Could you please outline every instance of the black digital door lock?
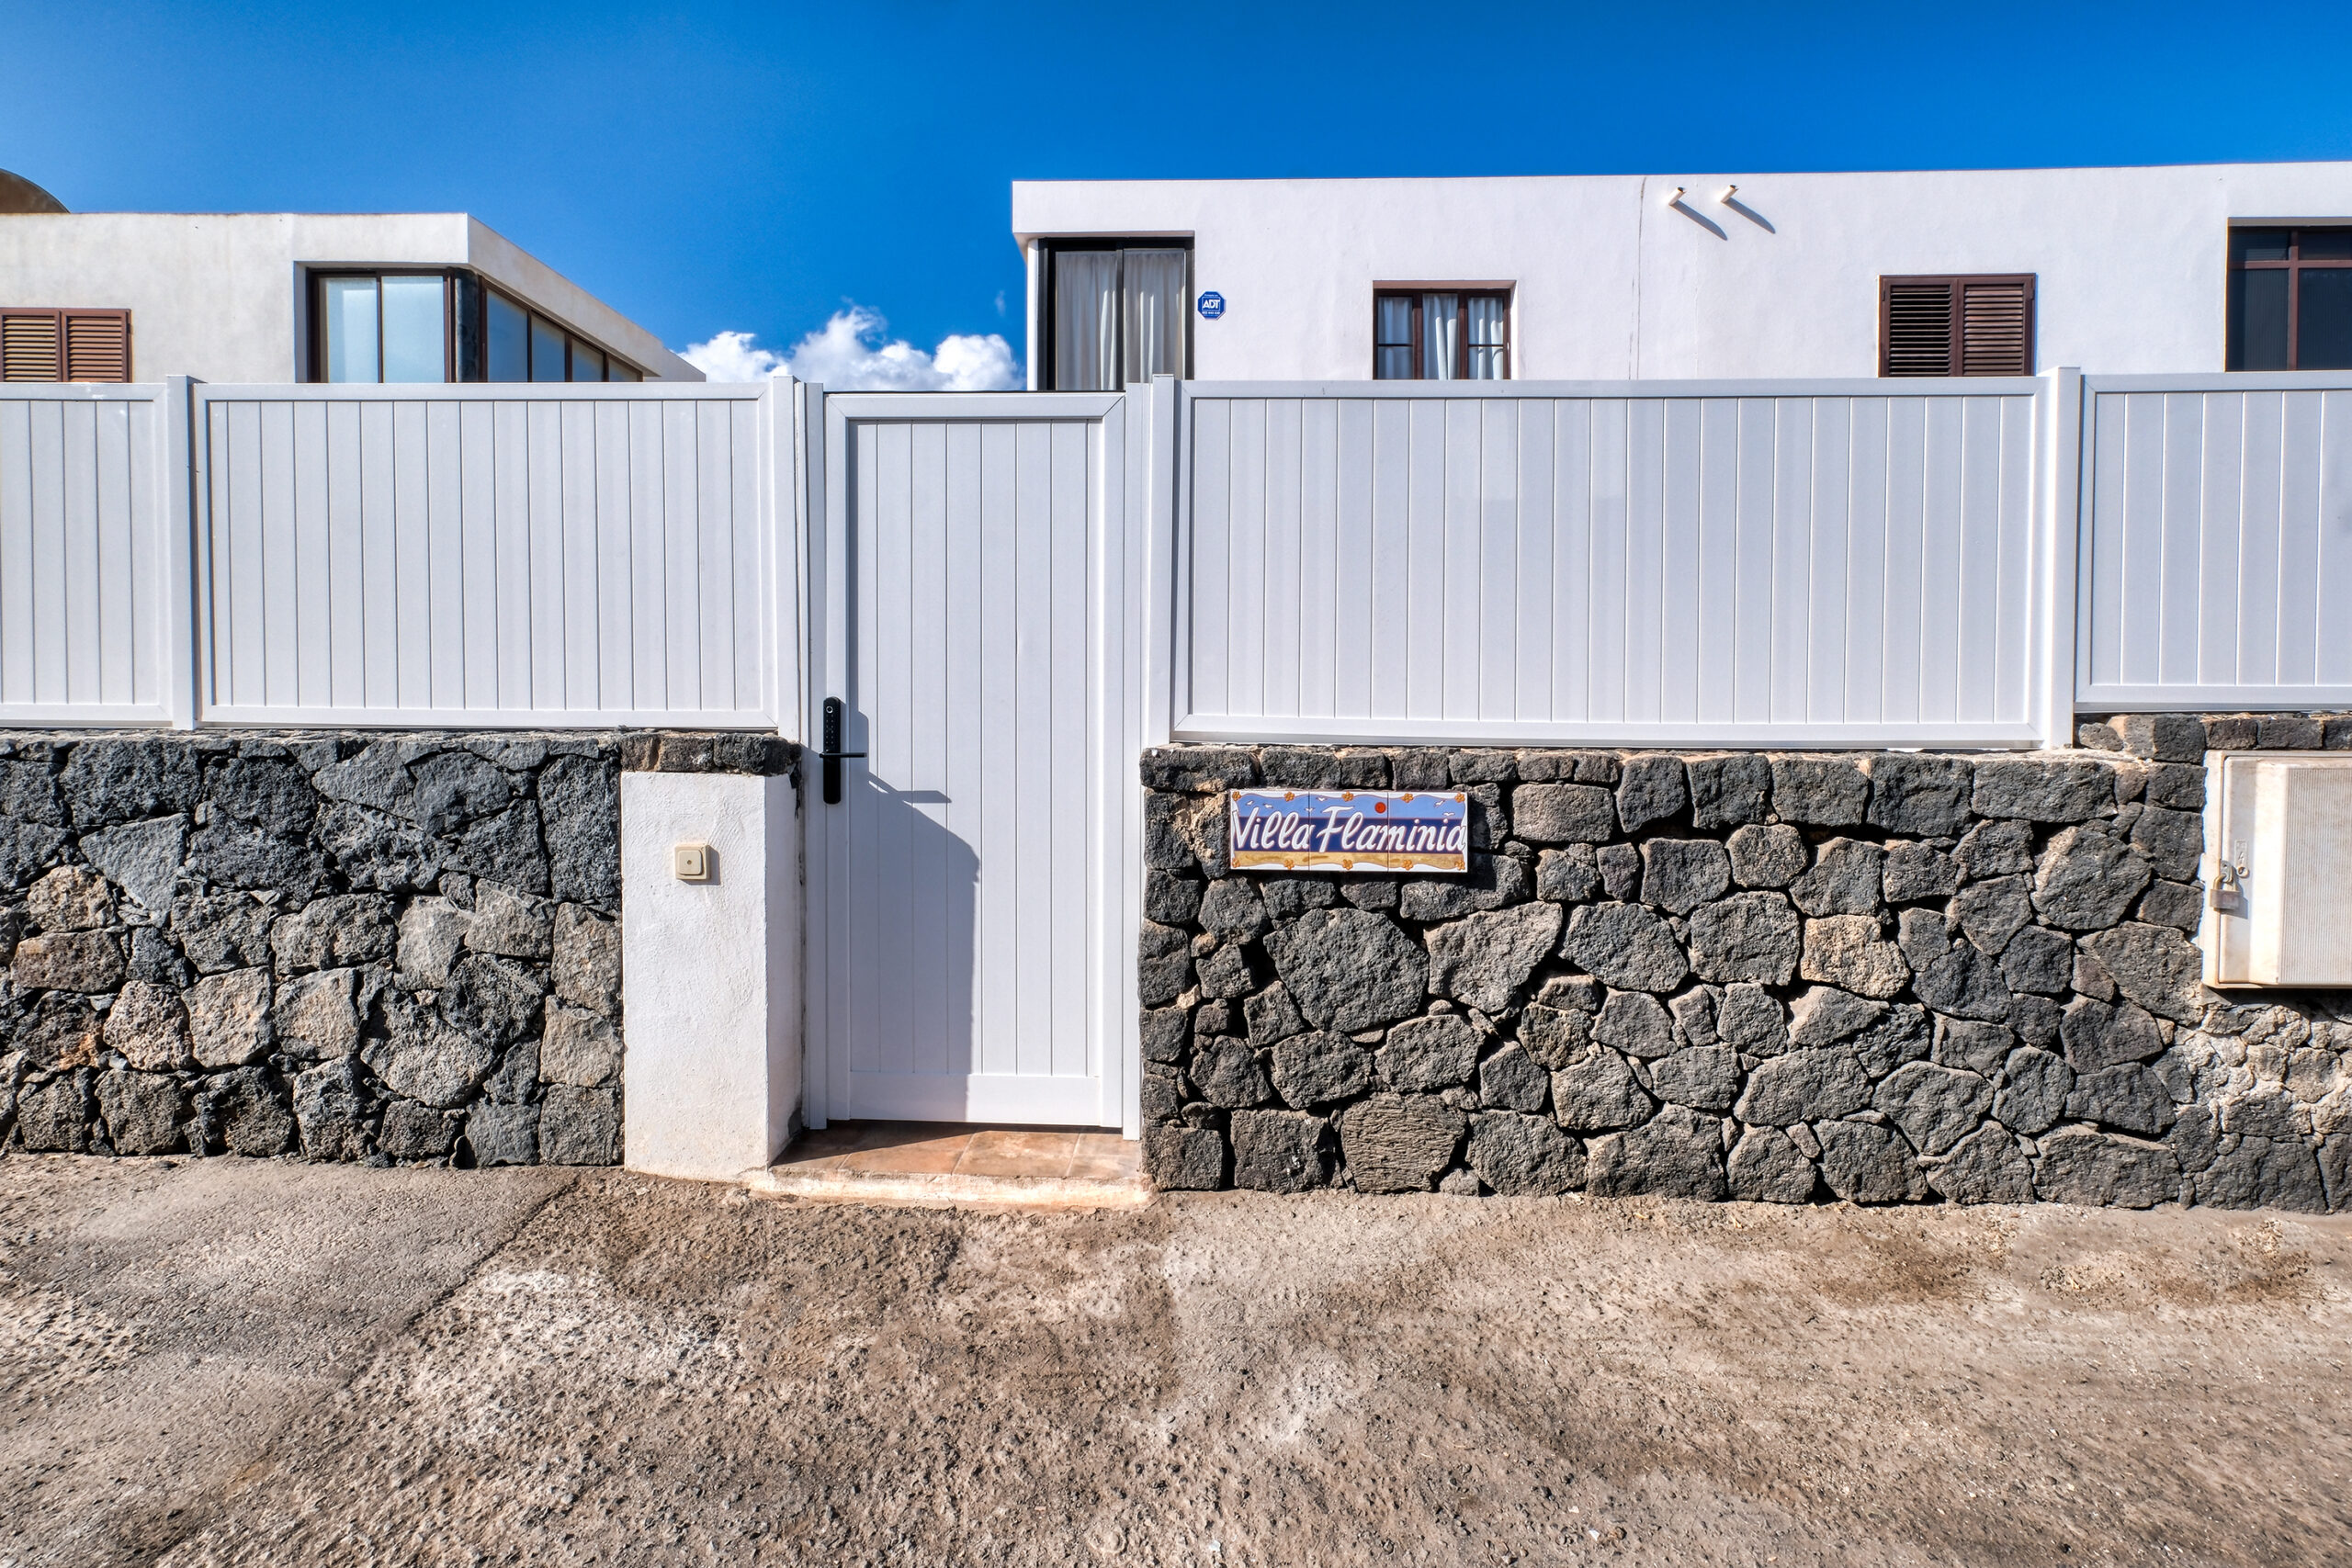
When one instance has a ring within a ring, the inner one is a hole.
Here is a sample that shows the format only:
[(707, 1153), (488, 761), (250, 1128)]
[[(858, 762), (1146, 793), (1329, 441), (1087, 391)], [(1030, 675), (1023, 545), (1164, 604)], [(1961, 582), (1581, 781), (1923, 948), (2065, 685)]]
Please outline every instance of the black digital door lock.
[(823, 701), (821, 723), (821, 750), (817, 753), (822, 764), (821, 776), (822, 800), (829, 805), (840, 804), (842, 796), (842, 760), (845, 758), (864, 758), (864, 751), (845, 751), (842, 750), (844, 705), (841, 699), (829, 697)]

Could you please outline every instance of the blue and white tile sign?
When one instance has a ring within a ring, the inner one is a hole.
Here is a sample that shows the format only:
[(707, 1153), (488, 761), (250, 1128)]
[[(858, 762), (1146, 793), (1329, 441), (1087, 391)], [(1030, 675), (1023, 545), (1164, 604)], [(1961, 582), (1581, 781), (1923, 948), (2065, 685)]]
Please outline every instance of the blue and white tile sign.
[(1201, 316), (1205, 319), (1214, 320), (1221, 317), (1226, 309), (1226, 301), (1221, 293), (1215, 291), (1204, 291), (1197, 297), (1196, 307)]
[(1234, 868), (1301, 872), (1409, 872), (1462, 874), (1468, 872), (1468, 799), (1464, 792), (1396, 792), (1247, 789), (1228, 793), (1230, 863)]

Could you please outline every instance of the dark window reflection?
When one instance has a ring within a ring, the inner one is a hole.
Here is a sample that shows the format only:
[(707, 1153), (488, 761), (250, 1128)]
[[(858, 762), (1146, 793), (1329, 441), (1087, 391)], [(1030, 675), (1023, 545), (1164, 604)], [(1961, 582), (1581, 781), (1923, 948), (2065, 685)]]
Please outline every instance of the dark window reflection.
[(2289, 274), (2286, 270), (2234, 272), (2230, 277), (2230, 358), (2226, 368), (2233, 370), (2281, 370), (2289, 367), (2288, 316)]
[(2301, 272), (2296, 367), (2304, 370), (2352, 368), (2352, 268), (2310, 268)]
[(542, 318), (533, 317), (530, 323), (531, 358), (531, 380), (536, 381), (562, 381), (569, 378), (565, 354), (565, 333)]
[(2235, 229), (2231, 231), (2226, 307), (2225, 368), (2233, 371), (2352, 369), (2352, 224), (2323, 228)]
[(526, 311), (494, 291), (489, 295), (486, 310), (488, 379), (494, 382), (521, 382), (530, 379), (528, 319)]

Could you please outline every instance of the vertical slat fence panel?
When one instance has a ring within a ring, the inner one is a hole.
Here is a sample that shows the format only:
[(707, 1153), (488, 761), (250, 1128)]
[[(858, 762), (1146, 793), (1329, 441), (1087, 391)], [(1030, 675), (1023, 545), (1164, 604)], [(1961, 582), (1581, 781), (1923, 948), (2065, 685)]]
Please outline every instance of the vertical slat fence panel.
[(0, 725), (153, 725), (171, 722), (161, 668), (170, 564), (168, 486), (187, 482), (186, 462), (166, 451), (168, 389), (148, 384), (92, 385), (16, 384), (0, 387)]
[(2352, 374), (2317, 372), (2272, 375), (2086, 377), (2084, 490), (2077, 574), (2075, 699), (2090, 711), (2340, 708), (2352, 705)]
[[(765, 546), (755, 436), (759, 400), (790, 393), (754, 386), (196, 387), (209, 475), (196, 529), (213, 588), (199, 626), (201, 718), (210, 723), (383, 726), (793, 728), (797, 704), (775, 692), (775, 593), (763, 573), (797, 552)], [(0, 575), (6, 575), (11, 513), (0, 498)], [(7, 637), (6, 583), (0, 583), (0, 658)], [(0, 459), (13, 425), (0, 401)]]
[(1189, 514), (1179, 519), (1186, 566), (1178, 738), (1759, 745), (2031, 745), (2036, 540), (2053, 521), (2036, 516), (2036, 380), (1920, 383), (1634, 383), (1521, 386), (1192, 384), (1185, 389)]

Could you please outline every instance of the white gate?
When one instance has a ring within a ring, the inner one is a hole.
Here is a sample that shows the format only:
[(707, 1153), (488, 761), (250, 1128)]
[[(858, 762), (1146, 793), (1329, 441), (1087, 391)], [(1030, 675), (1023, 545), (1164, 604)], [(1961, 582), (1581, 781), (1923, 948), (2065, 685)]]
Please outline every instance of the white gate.
[(1129, 450), (1134, 413), (1119, 394), (823, 395), (810, 389), (809, 428), (821, 403), (822, 453), (811, 452), (812, 588), (811, 736), (828, 738), (827, 699), (842, 704), (835, 761), (812, 763), (808, 802), (809, 1119), (880, 1118), (1093, 1126), (1130, 1122), (1131, 938), (1136, 905), (1140, 550), (1142, 443)]

